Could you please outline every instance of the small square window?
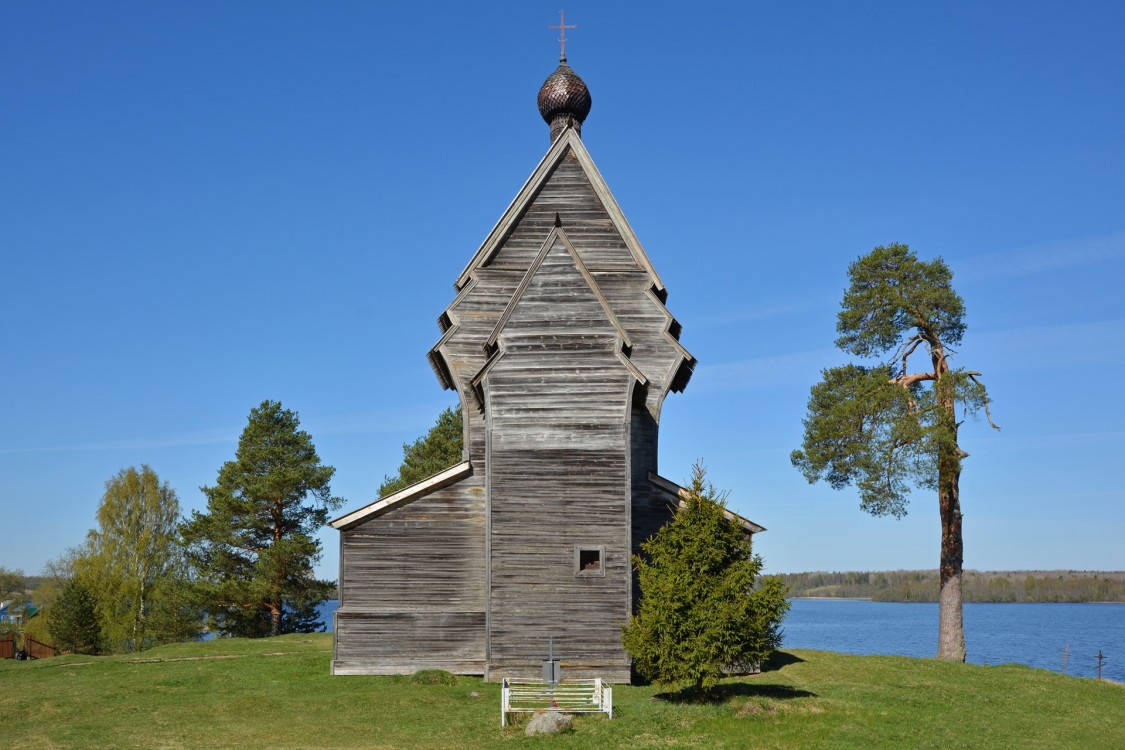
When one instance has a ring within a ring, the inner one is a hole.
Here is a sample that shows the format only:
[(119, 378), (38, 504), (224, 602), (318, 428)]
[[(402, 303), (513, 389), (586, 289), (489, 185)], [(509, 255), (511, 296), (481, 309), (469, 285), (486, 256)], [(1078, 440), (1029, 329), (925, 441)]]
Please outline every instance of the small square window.
[(575, 546), (575, 576), (605, 576), (605, 546), (593, 546), (587, 547)]

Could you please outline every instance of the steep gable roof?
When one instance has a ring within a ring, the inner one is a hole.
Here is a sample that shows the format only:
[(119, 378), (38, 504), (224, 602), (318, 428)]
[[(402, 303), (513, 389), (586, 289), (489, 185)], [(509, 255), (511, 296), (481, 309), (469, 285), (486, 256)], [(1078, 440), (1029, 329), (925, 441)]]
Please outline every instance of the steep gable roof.
[[(501, 316), (513, 308), (505, 299), (503, 308), (495, 307), (489, 312), (489, 294), (495, 298), (495, 283), (490, 280), (483, 297), (476, 294), (483, 274), (524, 270), (502, 261), (505, 253), (518, 246), (522, 264), (532, 263), (535, 253), (550, 247), (527, 235), (525, 220), (532, 215), (542, 227), (543, 207), (536, 204), (547, 195), (547, 208), (559, 201), (557, 175), (566, 173), (568, 181), (579, 175), (590, 199), (600, 208), (600, 227), (613, 235), (632, 266), (648, 283), (634, 291), (649, 299), (664, 321), (659, 344), (644, 335), (638, 340), (637, 356), (630, 363), (659, 386), (652, 394), (657, 407), (667, 390), (682, 392), (691, 376), (697, 361), (678, 341), (680, 326), (665, 304), (668, 293), (576, 131), (567, 127), (555, 141), (455, 282), (458, 294), (438, 320), (443, 335), (427, 354), (430, 364), (443, 388), (471, 391), (479, 384), (495, 353), (495, 335), (487, 346), (466, 347), (453, 342), (463, 336), (465, 320), (458, 311), (462, 305), (470, 304), (473, 336), (485, 337), (502, 329), (494, 320), (481, 331), (482, 313)], [(608, 310), (628, 349), (639, 331), (632, 331), (634, 324), (625, 317), (618, 318), (619, 291), (602, 290), (592, 278), (611, 269), (603, 265), (605, 255), (588, 267), (583, 260), (588, 249), (576, 233), (574, 240), (567, 239), (568, 250)], [(666, 365), (653, 359), (654, 346), (664, 348), (658, 359), (670, 357)], [(591, 227), (571, 228), (585, 234)], [(448, 358), (459, 349), (454, 361)], [(529, 278), (524, 271), (523, 282)]]
[(665, 290), (664, 285), (592, 159), (575, 129), (568, 127), (554, 142), (456, 281), (455, 286), (459, 290), (467, 284), (473, 271), (489, 262), (502, 245), (554, 170), (568, 154), (573, 154), (638, 266), (648, 274), (657, 293), (663, 297)]

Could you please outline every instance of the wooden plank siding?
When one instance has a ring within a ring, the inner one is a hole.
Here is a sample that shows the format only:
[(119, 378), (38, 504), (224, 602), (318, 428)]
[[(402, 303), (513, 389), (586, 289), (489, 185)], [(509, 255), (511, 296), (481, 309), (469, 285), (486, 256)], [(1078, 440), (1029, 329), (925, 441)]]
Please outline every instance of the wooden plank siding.
[(658, 420), (664, 396), (682, 359), (691, 357), (667, 331), (673, 318), (661, 301), (649, 292), (654, 280), (636, 261), (574, 153), (569, 151), (553, 171), (511, 233), (500, 247), (487, 267), (493, 272), (526, 270), (534, 259), (543, 241), (554, 225), (556, 213), (581, 260), (592, 273), (618, 320), (633, 340), (631, 360), (655, 386), (649, 390), (649, 409)]
[(485, 494), (482, 476), (474, 475), (341, 532), (341, 575), (339, 583), (340, 608), (336, 612), (334, 674), (412, 672), (419, 668), (457, 666), (457, 672), (484, 674), (485, 661)]
[[(606, 676), (628, 674), (629, 660), (620, 643), (620, 630), (628, 618), (630, 593), (628, 408), (634, 376), (618, 357), (620, 335), (614, 321), (562, 242), (555, 242), (534, 269), (498, 337), (502, 356), (487, 375), (491, 544), (489, 602), (489, 679), (529, 675), (543, 658), (548, 637), (554, 639), (556, 653), (565, 656), (571, 672), (583, 664)], [(604, 549), (602, 568), (596, 576), (576, 571), (576, 549)]]
[[(641, 544), (649, 539), (673, 516), (673, 505), (664, 492), (652, 486), (648, 475), (657, 473), (658, 423), (641, 404), (636, 404), (632, 410), (631, 421), (631, 548), (632, 554), (640, 554)], [(633, 602), (634, 610), (638, 603), (639, 597), (635, 596)], [(634, 591), (638, 584), (634, 580)]]
[[(568, 675), (583, 667), (615, 682), (628, 680), (629, 659), (621, 646), (620, 630), (629, 615), (630, 578), (627, 519), (628, 503), (622, 491), (626, 470), (623, 459), (616, 465), (606, 461), (601, 451), (555, 451), (546, 466), (541, 451), (514, 451), (493, 456), (498, 464), (516, 466), (532, 462), (546, 470), (583, 478), (560, 494), (557, 484), (517, 470), (509, 475), (498, 468), (493, 490), (489, 635), (489, 679), (534, 676), (546, 652), (548, 638), (554, 638), (554, 653), (563, 658)], [(604, 548), (604, 575), (581, 576), (575, 572), (575, 548)], [(551, 507), (543, 509), (543, 497), (547, 492), (555, 498)], [(607, 496), (607, 488), (616, 485), (616, 492)]]
[(593, 270), (641, 271), (624, 240), (617, 231), (605, 207), (595, 193), (590, 181), (573, 152), (568, 151), (551, 173), (524, 214), (486, 267), (494, 269), (526, 270), (554, 224), (557, 214), (585, 264)]
[(332, 674), (410, 674), (423, 669), (441, 669), (461, 674), (483, 675), (485, 671), (484, 646), (485, 612), (345, 612), (336, 614), (337, 655), (332, 664)]

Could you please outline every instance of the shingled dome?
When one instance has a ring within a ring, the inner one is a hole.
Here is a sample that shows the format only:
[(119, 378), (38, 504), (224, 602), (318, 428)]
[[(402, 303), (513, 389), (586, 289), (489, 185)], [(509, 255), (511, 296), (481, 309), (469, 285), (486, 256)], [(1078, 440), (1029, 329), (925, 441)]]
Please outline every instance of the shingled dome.
[(565, 57), (562, 57), (558, 68), (546, 80), (538, 93), (538, 108), (543, 118), (550, 126), (552, 143), (569, 123), (580, 133), (582, 124), (590, 112), (592, 101), (589, 91), (585, 83), (568, 65)]

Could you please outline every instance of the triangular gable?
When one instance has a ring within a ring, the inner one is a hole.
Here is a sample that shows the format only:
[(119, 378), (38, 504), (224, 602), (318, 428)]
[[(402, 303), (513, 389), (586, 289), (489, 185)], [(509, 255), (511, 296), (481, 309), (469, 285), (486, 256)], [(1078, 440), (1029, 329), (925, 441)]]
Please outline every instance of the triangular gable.
[(516, 290), (498, 319), (483, 347), (490, 356), (469, 384), (480, 411), (484, 411), (483, 382), (488, 373), (505, 354), (498, 344), (500, 336), (534, 277), (556, 244), (561, 243), (564, 250), (572, 260), (576, 269), (587, 284), (616, 333), (617, 345), (614, 354), (640, 385), (647, 385), (649, 379), (628, 359), (632, 343), (627, 333), (621, 325), (596, 281), (567, 237), (563, 228), (557, 223), (549, 233), (536, 256), (521, 280)]
[(339, 530), (345, 530), (365, 521), (384, 514), (447, 486), (472, 473), (472, 467), (470, 461), (464, 461), (416, 483), (384, 497), (357, 510), (329, 522), (332, 527)]
[[(649, 472), (649, 484), (669, 495), (680, 507), (684, 504), (684, 498), (689, 494), (689, 490), (655, 473)], [(751, 535), (765, 531), (765, 528), (735, 513), (724, 507), (724, 515), (739, 524), (747, 533)]]
[(590, 288), (623, 344), (627, 348), (633, 346), (630, 338), (617, 319), (604, 294), (575, 249), (561, 226), (557, 224), (548, 235), (536, 257), (530, 266), (497, 322), (485, 345), (487, 350), (495, 346), (499, 336), (535, 275), (558, 240), (572, 259), (577, 269)]
[(455, 288), (460, 289), (467, 284), (473, 271), (491, 260), (518, 223), (547, 180), (568, 153), (573, 153), (597, 196), (639, 267), (646, 271), (652, 281), (653, 288), (660, 294), (664, 294), (664, 286), (619, 206), (574, 128), (568, 126), (555, 141), (456, 281)]

